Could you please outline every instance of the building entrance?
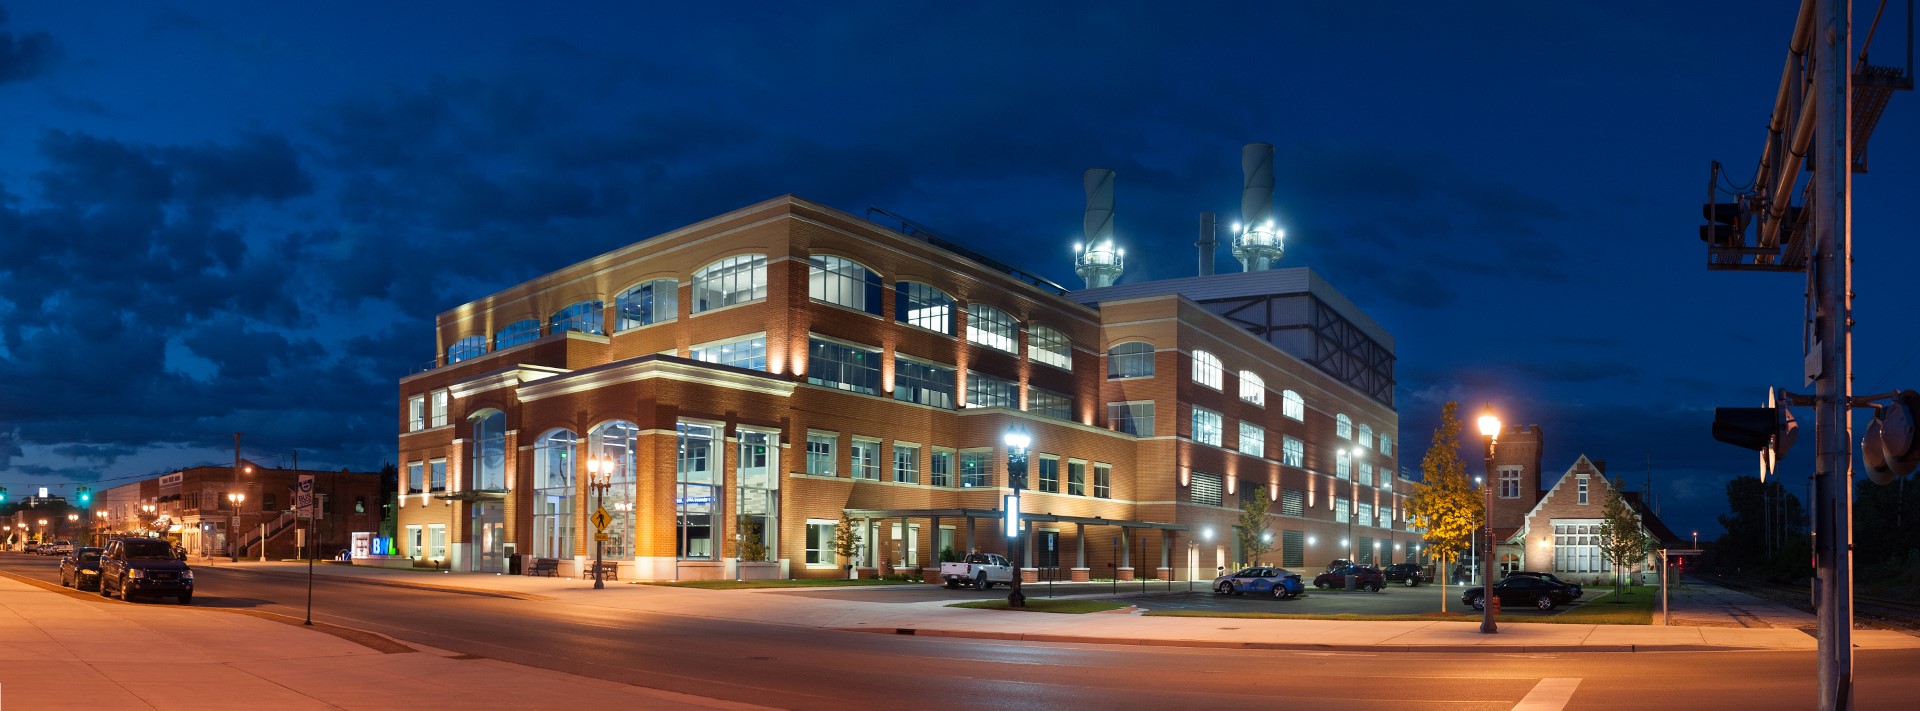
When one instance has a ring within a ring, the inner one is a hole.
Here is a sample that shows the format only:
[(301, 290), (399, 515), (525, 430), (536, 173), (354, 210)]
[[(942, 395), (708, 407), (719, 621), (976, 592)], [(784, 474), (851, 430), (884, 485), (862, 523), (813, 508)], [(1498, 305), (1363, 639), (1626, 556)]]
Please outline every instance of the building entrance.
[(506, 573), (505, 545), (504, 505), (499, 502), (476, 502), (472, 508), (472, 525), (469, 539), (471, 568), (472, 572)]

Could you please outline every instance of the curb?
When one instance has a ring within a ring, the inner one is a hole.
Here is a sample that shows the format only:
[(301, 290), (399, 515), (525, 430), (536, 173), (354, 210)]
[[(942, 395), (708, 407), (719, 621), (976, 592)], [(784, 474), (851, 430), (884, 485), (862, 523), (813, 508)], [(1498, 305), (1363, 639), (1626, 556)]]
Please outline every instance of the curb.
[[(447, 586), (368, 578), (314, 574), (314, 578), (348, 583), (410, 589), (489, 597), (534, 601), (546, 601), (558, 599), (550, 596), (528, 593)], [(307, 579), (307, 574), (265, 570), (250, 570), (244, 567), (230, 566), (208, 569), (213, 570), (241, 572), (248, 574), (269, 576), (287, 579)]]
[(1455, 653), (1558, 653), (1768, 651), (1764, 648), (1686, 644), (1533, 645), (1384, 644), (1380, 645), (1357, 645), (1306, 643), (1279, 643), (1168, 639), (1102, 638), (1055, 634), (976, 631), (908, 628), (833, 627), (826, 630), (916, 636), (1059, 643), (1279, 651)]

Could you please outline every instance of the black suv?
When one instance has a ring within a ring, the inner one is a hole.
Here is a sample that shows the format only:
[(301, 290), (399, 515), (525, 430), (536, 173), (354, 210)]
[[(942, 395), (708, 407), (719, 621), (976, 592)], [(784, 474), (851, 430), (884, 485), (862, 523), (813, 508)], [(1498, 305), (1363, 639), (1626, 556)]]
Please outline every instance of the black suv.
[(110, 597), (117, 593), (123, 600), (132, 601), (136, 595), (175, 596), (181, 604), (190, 604), (193, 592), (193, 575), (187, 564), (176, 556), (172, 546), (165, 540), (146, 538), (120, 538), (109, 541), (101, 556), (100, 569), (100, 595)]
[(1382, 572), (1384, 579), (1390, 583), (1396, 583), (1409, 587), (1415, 587), (1421, 584), (1432, 582), (1432, 576), (1426, 573), (1420, 565), (1412, 563), (1386, 565)]

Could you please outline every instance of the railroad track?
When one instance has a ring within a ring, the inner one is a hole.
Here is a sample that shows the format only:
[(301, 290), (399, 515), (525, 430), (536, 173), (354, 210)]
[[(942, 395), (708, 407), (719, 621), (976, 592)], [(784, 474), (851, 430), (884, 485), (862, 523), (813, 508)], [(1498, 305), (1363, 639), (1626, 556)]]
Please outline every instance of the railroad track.
[[(1854, 599), (1854, 612), (1857, 623), (1864, 621), (1876, 626), (1911, 631), (1920, 630), (1920, 603), (1855, 594)], [(1696, 575), (1702, 580), (1757, 596), (1781, 602), (1796, 609), (1813, 612), (1810, 590), (1804, 585), (1789, 585), (1716, 576)]]

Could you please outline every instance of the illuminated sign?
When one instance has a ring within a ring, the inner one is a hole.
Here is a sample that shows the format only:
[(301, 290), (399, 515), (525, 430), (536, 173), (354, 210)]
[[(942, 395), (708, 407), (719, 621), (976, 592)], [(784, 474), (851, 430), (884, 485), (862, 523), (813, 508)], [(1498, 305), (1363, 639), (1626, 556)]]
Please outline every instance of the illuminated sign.
[(1010, 537), (1015, 537), (1019, 535), (1020, 525), (1020, 507), (1019, 494), (1004, 495), (1005, 523), (1005, 536)]
[(713, 503), (713, 497), (709, 496), (698, 496), (694, 497), (676, 497), (676, 504), (683, 505), (709, 505)]

